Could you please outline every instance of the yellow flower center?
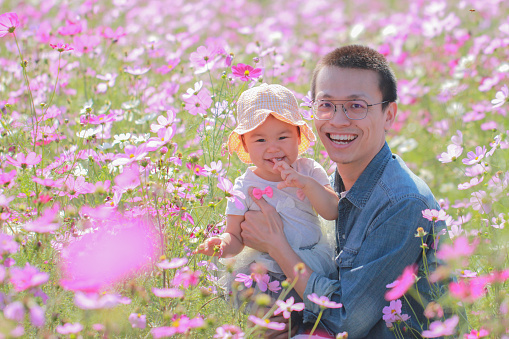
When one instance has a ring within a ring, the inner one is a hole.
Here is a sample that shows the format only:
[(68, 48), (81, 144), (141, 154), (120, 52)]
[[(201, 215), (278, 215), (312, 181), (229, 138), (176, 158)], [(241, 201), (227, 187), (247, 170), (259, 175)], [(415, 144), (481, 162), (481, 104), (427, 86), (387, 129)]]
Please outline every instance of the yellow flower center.
[(249, 70), (246, 70), (244, 73), (245, 76), (249, 76), (250, 73)]

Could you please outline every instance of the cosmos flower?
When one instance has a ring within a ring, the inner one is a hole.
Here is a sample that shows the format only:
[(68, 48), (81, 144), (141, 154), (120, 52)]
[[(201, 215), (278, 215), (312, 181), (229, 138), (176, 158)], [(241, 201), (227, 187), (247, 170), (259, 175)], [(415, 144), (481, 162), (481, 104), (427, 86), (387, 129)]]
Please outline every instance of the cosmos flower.
[(2, 37), (8, 34), (13, 33), (14, 33), (15, 30), (20, 24), (18, 16), (16, 13), (8, 12), (7, 13), (1, 14), (0, 17), (0, 37)]

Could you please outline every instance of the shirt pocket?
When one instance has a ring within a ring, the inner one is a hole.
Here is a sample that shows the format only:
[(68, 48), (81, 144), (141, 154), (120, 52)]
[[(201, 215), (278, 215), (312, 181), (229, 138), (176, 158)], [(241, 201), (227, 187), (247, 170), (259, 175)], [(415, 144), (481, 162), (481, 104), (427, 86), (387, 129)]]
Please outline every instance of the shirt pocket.
[(343, 248), (343, 249), (338, 255), (335, 260), (339, 268), (351, 268), (353, 267), (353, 263), (358, 253), (358, 250), (353, 249), (346, 247)]

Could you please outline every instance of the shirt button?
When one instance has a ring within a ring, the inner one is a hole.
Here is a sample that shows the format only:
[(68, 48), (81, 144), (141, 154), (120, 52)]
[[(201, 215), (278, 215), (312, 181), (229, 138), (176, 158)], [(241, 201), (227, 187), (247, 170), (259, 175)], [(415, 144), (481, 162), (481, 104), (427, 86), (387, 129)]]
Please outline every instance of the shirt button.
[(346, 238), (344, 233), (342, 236), (343, 240), (344, 239)]

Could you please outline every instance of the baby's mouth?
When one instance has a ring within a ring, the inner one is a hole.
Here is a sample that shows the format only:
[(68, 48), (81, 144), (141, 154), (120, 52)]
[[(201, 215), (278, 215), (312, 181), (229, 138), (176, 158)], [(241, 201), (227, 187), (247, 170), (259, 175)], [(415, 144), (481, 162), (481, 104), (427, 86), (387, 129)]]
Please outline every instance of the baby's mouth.
[(266, 160), (273, 163), (274, 164), (280, 161), (282, 161), (286, 158), (284, 156), (282, 157), (278, 157), (267, 159)]

